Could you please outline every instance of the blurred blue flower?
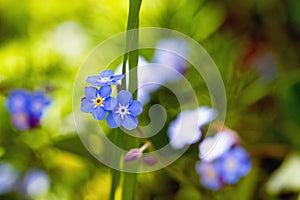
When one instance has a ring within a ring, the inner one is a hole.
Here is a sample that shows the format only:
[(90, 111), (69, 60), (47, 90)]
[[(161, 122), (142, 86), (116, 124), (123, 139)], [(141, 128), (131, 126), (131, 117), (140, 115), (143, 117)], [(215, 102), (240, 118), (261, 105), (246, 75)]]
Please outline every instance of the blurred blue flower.
[(218, 159), (216, 161), (216, 166), (224, 183), (229, 184), (233, 184), (238, 182), (240, 178), (248, 174), (251, 168), (251, 162), (250, 158), (248, 154), (242, 147), (238, 146), (229, 150), (225, 153)]
[[(161, 76), (163, 82), (172, 81), (176, 81), (180, 78), (180, 74), (184, 72), (185, 71), (187, 67), (187, 63), (185, 59), (189, 53), (189, 46), (184, 40), (177, 38), (171, 38), (167, 39), (162, 39), (157, 45), (155, 54), (153, 58), (153, 62), (162, 65), (166, 66), (173, 69), (179, 73), (166, 73), (168, 74), (162, 73), (156, 73)], [(161, 72), (162, 72), (167, 68), (161, 68)]]
[(34, 128), (38, 126), (40, 124), (40, 120), (45, 109), (50, 103), (50, 99), (46, 96), (44, 92), (40, 91), (34, 92), (36, 93), (30, 94), (27, 90), (23, 90), (20, 89), (16, 90), (12, 90), (9, 95), (7, 99), (6, 104), (7, 108), (11, 115), (11, 119), (13, 124), (17, 129), (22, 130), (26, 130), (30, 128)]
[(118, 93), (117, 100), (117, 105), (109, 114), (107, 118), (107, 122), (108, 124), (111, 128), (115, 128), (121, 126), (128, 130), (131, 130), (137, 127), (138, 123), (137, 117), (136, 116), (140, 114), (142, 111), (142, 103), (138, 101), (134, 100), (132, 100), (132, 94), (127, 91), (123, 90)]
[(122, 79), (123, 79), (124, 75), (114, 75), (114, 74), (113, 70), (104, 70), (97, 76), (88, 76), (87, 80), (86, 81), (91, 84), (95, 86), (102, 86), (117, 85), (120, 83), (116, 82)]
[(27, 112), (27, 108), (28, 108), (30, 100), (30, 93), (26, 90), (18, 89), (14, 89), (16, 90), (11, 90), (7, 99), (7, 108), (10, 113), (21, 112)]
[(110, 87), (102, 87), (99, 89), (95, 87), (90, 86), (85, 88), (85, 98), (82, 100), (81, 105), (81, 111), (87, 113), (92, 113), (93, 117), (97, 120), (102, 120), (105, 118), (106, 114), (107, 111), (111, 111), (116, 105), (116, 99), (112, 97), (110, 97), (111, 92)]
[(216, 190), (220, 189), (223, 185), (223, 184), (220, 178), (219, 173), (214, 163), (212, 162), (197, 162), (196, 165), (196, 171), (199, 175), (200, 179), (200, 181), (204, 187), (205, 187), (212, 190)]
[(19, 171), (13, 167), (13, 166), (8, 163), (0, 162), (0, 194), (3, 194), (11, 191), (16, 183), (19, 176)]
[(45, 107), (46, 106), (50, 104), (50, 99), (46, 96), (44, 92), (40, 91), (38, 91), (32, 94), (30, 99), (29, 108), (28, 108), (31, 115), (38, 118), (42, 116), (43, 111)]
[(206, 138), (200, 143), (199, 148), (199, 158), (205, 161), (209, 162), (214, 160), (220, 157), (221, 156), (232, 147), (235, 143), (234, 138), (233, 138), (225, 131), (221, 131), (223, 132), (219, 132), (212, 137), (208, 137)]
[(44, 194), (48, 192), (50, 187), (50, 179), (48, 175), (42, 170), (38, 169), (30, 169), (25, 176), (23, 183), (23, 184), (25, 195), (31, 198), (34, 198), (40, 195)]
[(171, 123), (169, 127), (168, 132), (169, 137), (171, 146), (176, 149), (179, 149), (192, 144), (198, 141), (201, 137), (202, 133), (200, 128), (204, 125), (215, 119), (216, 115), (216, 111), (215, 110), (208, 107), (203, 106), (191, 111), (192, 110), (187, 110), (180, 113), (175, 120)]

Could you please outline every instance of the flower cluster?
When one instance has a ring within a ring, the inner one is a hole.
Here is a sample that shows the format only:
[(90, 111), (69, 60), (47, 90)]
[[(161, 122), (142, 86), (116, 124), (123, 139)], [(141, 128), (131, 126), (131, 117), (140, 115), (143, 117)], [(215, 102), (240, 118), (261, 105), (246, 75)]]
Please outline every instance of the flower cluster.
[(114, 72), (111, 70), (106, 70), (95, 76), (89, 76), (86, 81), (92, 85), (85, 88), (85, 96), (82, 100), (81, 105), (81, 111), (85, 113), (92, 113), (92, 116), (97, 120), (102, 120), (106, 118), (108, 125), (112, 128), (120, 127), (121, 126), (128, 130), (131, 130), (137, 127), (138, 123), (137, 117), (142, 111), (142, 106), (141, 102), (132, 99), (132, 94), (128, 91), (123, 90), (119, 92), (116, 98), (111, 97), (112, 90), (111, 85), (118, 85), (120, 80), (125, 76), (123, 75), (114, 75)]
[(209, 189), (213, 190), (217, 190), (221, 188), (227, 184), (234, 184), (238, 182), (240, 178), (248, 174), (251, 168), (251, 161), (249, 156), (245, 149), (238, 145), (237, 135), (233, 135), (230, 129), (228, 129), (218, 133), (213, 137), (207, 138), (199, 145), (199, 155), (202, 160), (196, 163), (196, 170), (200, 177), (200, 180), (203, 186)]
[(50, 104), (50, 100), (49, 99), (45, 94), (45, 93), (41, 91), (36, 91), (38, 92), (31, 93), (26, 90), (20, 89), (18, 90), (12, 90), (9, 95), (6, 104), (8, 110), (11, 115), (11, 119), (13, 124), (17, 129), (21, 130), (25, 130), (39, 126), (40, 122), (40, 120), (46, 107)]

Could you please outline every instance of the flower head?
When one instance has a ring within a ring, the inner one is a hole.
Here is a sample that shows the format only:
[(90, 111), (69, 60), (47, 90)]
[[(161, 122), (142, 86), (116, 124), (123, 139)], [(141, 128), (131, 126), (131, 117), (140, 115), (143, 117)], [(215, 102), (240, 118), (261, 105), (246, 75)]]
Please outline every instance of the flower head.
[(47, 193), (50, 187), (50, 179), (48, 175), (42, 170), (38, 169), (30, 169), (25, 176), (24, 181), (24, 187), (27, 196), (31, 198), (34, 198), (40, 195)]
[(250, 158), (248, 154), (242, 147), (238, 146), (231, 149), (224, 154), (217, 160), (216, 161), (216, 166), (219, 172), (220, 172), (220, 176), (224, 182), (224, 183), (231, 184), (237, 183), (241, 177), (247, 175), (251, 168), (251, 162)]
[(142, 111), (142, 103), (138, 101), (134, 100), (132, 100), (132, 94), (127, 91), (123, 90), (118, 93), (117, 100), (117, 104), (108, 115), (107, 120), (108, 125), (112, 128), (115, 128), (121, 126), (128, 130), (131, 130), (137, 127), (138, 123), (137, 117), (136, 116), (140, 114)]
[(223, 185), (223, 184), (219, 176), (219, 172), (214, 163), (210, 162), (197, 162), (196, 167), (196, 171), (199, 175), (200, 176), (200, 180), (203, 186), (207, 188), (212, 190), (216, 190), (220, 189)]
[(203, 141), (199, 146), (199, 158), (200, 158), (205, 161), (207, 161), (209, 162), (214, 160), (221, 156), (227, 151), (234, 145), (234, 140), (228, 135), (226, 131), (224, 131), (216, 134), (215, 136), (206, 138)]
[(85, 99), (84, 97), (81, 103), (81, 111), (87, 113), (92, 113), (93, 117), (97, 120), (102, 120), (105, 118), (106, 114), (107, 111), (111, 111), (115, 106), (116, 102), (115, 98), (111, 97), (110, 98), (111, 91), (109, 87), (102, 87), (99, 89), (95, 87), (90, 86), (85, 88)]
[(88, 76), (87, 80), (86, 81), (91, 84), (95, 86), (104, 86), (117, 85), (120, 83), (116, 82), (120, 80), (125, 76), (123, 75), (114, 75), (114, 74), (113, 70), (104, 70), (97, 76), (98, 75), (92, 76)]
[(27, 129), (36, 127), (40, 124), (40, 120), (45, 109), (50, 103), (50, 99), (46, 96), (44, 92), (40, 91), (38, 91), (32, 94), (30, 93), (26, 90), (22, 90), (18, 89), (20, 90), (12, 90), (8, 96), (6, 104), (7, 108), (11, 115), (11, 119), (13, 124), (17, 129), (22, 130), (27, 130)]
[(16, 183), (19, 176), (19, 171), (14, 167), (8, 163), (0, 162), (0, 186), (1, 184), (0, 191), (0, 195), (8, 192), (11, 191)]
[(215, 118), (216, 114), (215, 110), (212, 109), (207, 107), (200, 107), (196, 109), (191, 111), (190, 110), (181, 112), (178, 116), (170, 125), (168, 131), (170, 142), (173, 148), (178, 149), (185, 147), (187, 145), (193, 144), (199, 140), (202, 134), (200, 128), (207, 123), (211, 121)]

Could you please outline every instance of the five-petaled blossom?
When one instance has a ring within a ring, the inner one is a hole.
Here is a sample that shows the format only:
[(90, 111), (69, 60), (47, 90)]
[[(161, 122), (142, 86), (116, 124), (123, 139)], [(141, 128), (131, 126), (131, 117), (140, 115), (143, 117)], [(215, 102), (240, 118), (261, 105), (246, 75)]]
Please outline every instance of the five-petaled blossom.
[(220, 189), (223, 185), (219, 175), (219, 171), (217, 169), (215, 165), (215, 163), (207, 162), (197, 162), (196, 167), (196, 171), (199, 175), (200, 176), (200, 180), (203, 186), (207, 188), (212, 190), (216, 190)]
[(117, 100), (117, 106), (112, 109), (107, 118), (107, 122), (108, 124), (111, 128), (115, 128), (121, 126), (128, 130), (131, 130), (137, 127), (138, 123), (137, 117), (136, 116), (140, 114), (142, 111), (142, 104), (141, 102), (136, 100), (132, 100), (132, 94), (127, 91), (123, 90), (118, 93)]
[(50, 103), (50, 99), (46, 96), (44, 92), (40, 91), (35, 92), (31, 94), (29, 91), (22, 89), (16, 89), (11, 91), (7, 99), (6, 106), (11, 115), (11, 119), (13, 124), (17, 129), (21, 130), (25, 130), (36, 127), (40, 124), (40, 120), (45, 109)]
[(103, 120), (106, 116), (106, 112), (111, 110), (115, 107), (116, 103), (116, 99), (112, 97), (110, 97), (111, 91), (111, 90), (106, 87), (102, 87), (99, 89), (95, 87), (91, 86), (89, 86), (85, 88), (85, 99), (84, 97), (81, 103), (81, 111), (87, 113), (92, 113), (93, 117), (97, 120)]
[(98, 76), (96, 75), (92, 76), (88, 76), (87, 80), (86, 81), (91, 84), (95, 86), (104, 86), (117, 85), (120, 83), (116, 82), (120, 80), (125, 76), (123, 75), (114, 75), (114, 74), (113, 70), (103, 70)]
[(251, 162), (248, 154), (242, 147), (238, 146), (231, 149), (221, 156), (216, 162), (216, 167), (220, 173), (220, 176), (223, 181), (224, 182), (228, 184), (234, 184), (238, 182), (240, 178), (248, 174), (251, 168)]

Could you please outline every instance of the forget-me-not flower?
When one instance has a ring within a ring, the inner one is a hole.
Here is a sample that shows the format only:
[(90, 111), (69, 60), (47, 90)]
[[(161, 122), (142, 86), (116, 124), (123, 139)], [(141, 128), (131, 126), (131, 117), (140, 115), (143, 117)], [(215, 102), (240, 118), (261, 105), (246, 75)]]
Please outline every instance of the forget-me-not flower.
[(211, 162), (197, 162), (196, 167), (196, 172), (198, 173), (200, 177), (200, 181), (204, 187), (205, 187), (212, 190), (216, 190), (220, 189), (223, 185), (223, 184), (220, 178), (218, 169), (216, 168), (215, 163)]
[(112, 97), (110, 97), (111, 92), (110, 87), (102, 87), (99, 89), (95, 87), (91, 86), (89, 86), (85, 88), (85, 99), (84, 97), (81, 103), (81, 111), (87, 113), (92, 113), (93, 117), (97, 120), (102, 120), (106, 117), (106, 113), (107, 111), (111, 111), (116, 105), (116, 99)]
[(14, 167), (10, 164), (8, 163), (0, 162), (0, 195), (11, 191), (17, 182), (19, 175), (19, 171)]
[(223, 182), (229, 184), (233, 184), (238, 182), (240, 178), (248, 174), (251, 168), (251, 162), (250, 158), (248, 154), (242, 147), (238, 146), (229, 150), (225, 153), (218, 159), (216, 161), (216, 167), (220, 173), (220, 177), (222, 178)]
[(216, 111), (213, 109), (203, 106), (205, 107), (200, 107), (194, 110), (187, 110), (180, 113), (176, 119), (172, 122), (171, 123), (168, 130), (168, 134), (170, 139), (170, 144), (173, 148), (178, 149), (182, 148), (188, 145), (190, 145), (198, 141), (201, 137), (202, 133), (200, 127), (212, 121), (216, 116)]
[(36, 198), (36, 197), (46, 193), (49, 191), (50, 187), (50, 179), (48, 175), (42, 170), (38, 169), (32, 169), (28, 171), (24, 178), (23, 185), (25, 191), (25, 195), (29, 197), (30, 198)]
[(11, 119), (13, 124), (17, 129), (21, 130), (25, 130), (31, 128), (37, 127), (40, 123), (40, 120), (45, 109), (50, 103), (50, 99), (46, 96), (44, 92), (40, 91), (35, 92), (31, 94), (29, 91), (22, 89), (17, 89), (11, 91), (7, 99), (6, 104), (7, 108), (11, 115)]
[(136, 116), (140, 114), (142, 111), (142, 103), (136, 100), (132, 100), (132, 94), (127, 91), (123, 90), (118, 93), (117, 100), (117, 104), (109, 114), (107, 118), (107, 122), (108, 124), (111, 128), (115, 128), (121, 126), (128, 130), (131, 130), (137, 127), (138, 123), (137, 117)]
[(95, 86), (103, 86), (117, 85), (119, 84), (118, 81), (120, 80), (125, 76), (123, 75), (114, 75), (114, 74), (113, 70), (103, 70), (99, 75), (89, 76), (88, 77), (86, 81), (91, 84)]

